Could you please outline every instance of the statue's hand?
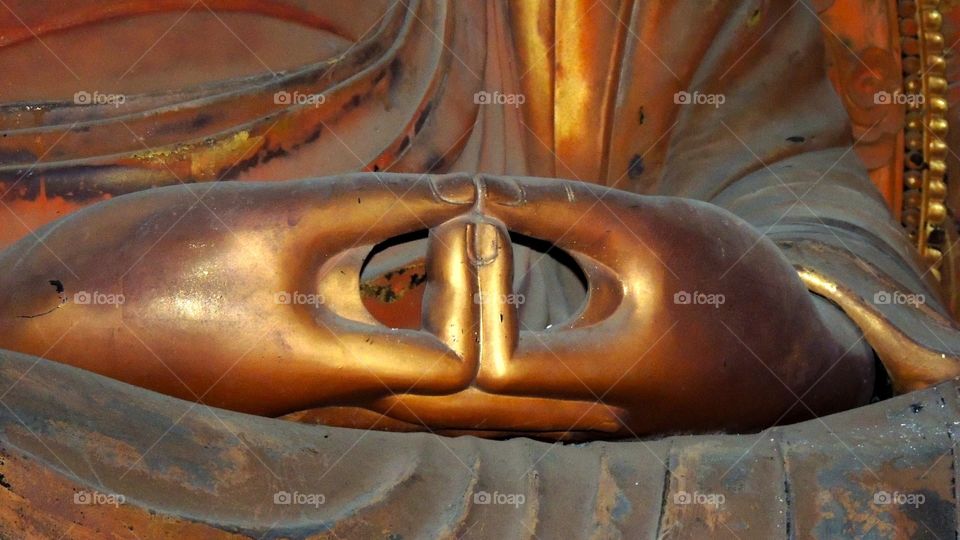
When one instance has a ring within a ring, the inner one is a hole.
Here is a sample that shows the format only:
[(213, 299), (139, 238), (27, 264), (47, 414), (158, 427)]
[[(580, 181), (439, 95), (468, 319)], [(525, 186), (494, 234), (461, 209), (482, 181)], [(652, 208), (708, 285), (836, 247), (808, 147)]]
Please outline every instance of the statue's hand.
[[(777, 247), (747, 223), (714, 205), (685, 199), (638, 196), (583, 183), (488, 178), (486, 214), (502, 222), (506, 229), (549, 241), (573, 254), (589, 277), (590, 287), (585, 309), (573, 323), (539, 332), (522, 332), (514, 352), (507, 358), (481, 360), (476, 384), (490, 392), (540, 395), (601, 401), (628, 409), (637, 430), (760, 426), (776, 421), (794, 407), (799, 415), (823, 414), (823, 409), (855, 404), (814, 403), (807, 391), (844, 359), (845, 349), (825, 326), (810, 294)], [(856, 399), (850, 387), (863, 381), (833, 380), (835, 400)], [(834, 375), (851, 371), (837, 368)]]
[[(165, 393), (241, 411), (274, 414), (331, 404), (367, 404), (392, 395), (461, 395), (443, 402), (449, 407), (498, 407), (504, 395), (601, 402), (625, 411), (634, 432), (752, 427), (771, 424), (787, 411), (844, 353), (821, 323), (810, 296), (780, 252), (746, 223), (711, 205), (680, 199), (650, 198), (567, 181), (458, 176), (425, 178), (406, 175), (356, 175), (293, 183), (184, 186), (128, 196), (76, 213), (4, 252), (0, 261), (0, 347), (41, 355)], [(515, 305), (509, 303), (512, 252), (508, 230), (552, 242), (574, 256), (588, 277), (589, 292), (584, 309), (569, 323), (534, 332), (521, 329)], [(359, 294), (359, 269), (374, 243), (421, 229), (430, 229), (422, 331), (391, 329), (379, 324), (363, 309)], [(481, 409), (468, 417), (485, 418)]]
[(476, 371), (430, 333), (387, 329), (362, 313), (357, 273), (344, 272), (341, 265), (352, 260), (359, 265), (370, 246), (392, 236), (436, 226), (470, 209), (470, 202), (447, 192), (443, 177), (366, 174), (287, 183), (253, 184), (230, 183), (177, 186), (122, 197), (68, 216), (0, 253), (0, 346), (81, 367), (146, 388), (187, 399), (248, 412), (278, 414), (327, 403), (400, 392), (450, 393), (466, 387)]

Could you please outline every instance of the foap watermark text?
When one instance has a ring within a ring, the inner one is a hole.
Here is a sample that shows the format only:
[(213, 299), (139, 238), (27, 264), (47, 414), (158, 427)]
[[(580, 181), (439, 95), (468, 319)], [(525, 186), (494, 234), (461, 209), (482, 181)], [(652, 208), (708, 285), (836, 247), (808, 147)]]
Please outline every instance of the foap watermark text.
[(274, 103), (278, 105), (306, 105), (318, 107), (326, 102), (326, 96), (321, 93), (302, 93), (298, 91), (291, 92), (287, 91), (279, 91), (274, 94)]
[(103, 93), (96, 91), (92, 92), (84, 91), (79, 91), (74, 94), (73, 99), (74, 104), (79, 105), (111, 105), (115, 107), (120, 107), (125, 103), (127, 98), (124, 94), (117, 94)]
[(474, 94), (474, 103), (480, 105), (506, 105), (519, 107), (526, 102), (526, 95), (518, 93), (505, 93), (498, 91), (491, 92), (485, 91), (479, 91)]
[(320, 493), (303, 493), (296, 491), (291, 492), (283, 491), (279, 491), (273, 494), (273, 502), (277, 505), (289, 505), (312, 506), (316, 508), (325, 504), (325, 495)]
[(473, 503), (479, 505), (508, 505), (518, 508), (525, 503), (525, 495), (520, 493), (502, 493), (495, 491), (492, 493), (485, 491), (476, 491), (473, 496)]
[(718, 293), (707, 293), (698, 291), (690, 292), (682, 290), (674, 294), (673, 300), (675, 305), (709, 305), (718, 308), (725, 303), (725, 295)]
[(726, 96), (723, 94), (703, 93), (699, 91), (690, 92), (684, 91), (679, 91), (674, 94), (674, 103), (678, 105), (709, 105), (718, 108), (726, 102)]

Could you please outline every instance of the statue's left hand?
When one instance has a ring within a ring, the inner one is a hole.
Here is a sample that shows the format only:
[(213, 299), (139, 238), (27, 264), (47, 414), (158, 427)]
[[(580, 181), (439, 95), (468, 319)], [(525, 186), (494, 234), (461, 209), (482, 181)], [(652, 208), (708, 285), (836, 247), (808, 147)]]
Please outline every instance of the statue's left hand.
[(825, 321), (829, 320), (777, 247), (752, 226), (717, 206), (689, 199), (639, 196), (591, 184), (521, 179), (488, 179), (486, 214), (503, 223), (506, 229), (549, 241), (573, 254), (590, 278), (591, 286), (584, 311), (570, 324), (540, 332), (522, 332), (514, 353), (507, 360), (480, 362), (477, 384), (490, 392), (540, 395), (600, 401), (630, 410), (637, 429), (683, 426), (756, 426), (779, 421), (792, 410), (797, 416), (810, 416), (856, 405), (867, 385), (872, 385), (872, 360), (847, 356), (849, 346)]

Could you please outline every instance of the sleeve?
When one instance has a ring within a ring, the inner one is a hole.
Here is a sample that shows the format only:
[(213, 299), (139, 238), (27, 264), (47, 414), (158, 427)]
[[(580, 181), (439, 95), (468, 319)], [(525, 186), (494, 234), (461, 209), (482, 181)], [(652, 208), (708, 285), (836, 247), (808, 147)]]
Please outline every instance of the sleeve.
[[(683, 83), (684, 100), (675, 106), (675, 119), (654, 191), (660, 194), (705, 200), (731, 211), (750, 223), (779, 246), (812, 292), (828, 299), (849, 316), (884, 363), (897, 390), (908, 391), (960, 375), (960, 335), (944, 307), (933, 278), (920, 265), (903, 229), (896, 223), (857, 154), (849, 117), (826, 72), (824, 40), (836, 39), (811, 6), (804, 2), (773, 1), (756, 11), (745, 2), (736, 2), (717, 29), (697, 66)], [(867, 73), (885, 73), (890, 67), (863, 65)], [(871, 139), (870, 129), (858, 134), (858, 139)], [(884, 129), (879, 119), (872, 128)]]

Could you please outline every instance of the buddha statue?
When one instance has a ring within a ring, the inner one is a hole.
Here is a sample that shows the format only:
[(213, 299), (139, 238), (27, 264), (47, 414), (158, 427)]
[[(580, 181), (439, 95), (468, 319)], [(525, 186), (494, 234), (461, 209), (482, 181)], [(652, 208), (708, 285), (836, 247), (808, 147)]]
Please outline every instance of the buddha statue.
[[(357, 444), (373, 477), (392, 468), (377, 461), (376, 444), (416, 455), (416, 440), (446, 447), (451, 436), (472, 435), (506, 446), (522, 436), (549, 442), (615, 441), (583, 451), (676, 434), (754, 433), (861, 407), (896, 394), (923, 391), (960, 375), (960, 334), (954, 320), (953, 224), (947, 182), (946, 73), (940, 11), (923, 2), (653, 1), (298, 1), (115, 2), (86, 0), (52, 10), (48, 2), (11, 2), (0, 22), (0, 64), (10, 71), (0, 115), (0, 348), (56, 377), (71, 377), (110, 396), (131, 395), (132, 408), (194, 423), (193, 406), (231, 418), (267, 432), (263, 448), (285, 448), (281, 433), (323, 433), (346, 457)], [(197, 520), (229, 532), (266, 534), (265, 525), (218, 515)], [(283, 536), (335, 529), (284, 521)], [(135, 413), (119, 412), (119, 425), (136, 424)], [(179, 440), (184, 448), (200, 451), (201, 441)], [(208, 50), (195, 51), (201, 34), (211, 41)], [(180, 419), (170, 404), (190, 403)], [(107, 38), (94, 45), (91, 25)], [(465, 535), (463, 526), (440, 535)], [(37, 71), (38, 56), (52, 68)]]

